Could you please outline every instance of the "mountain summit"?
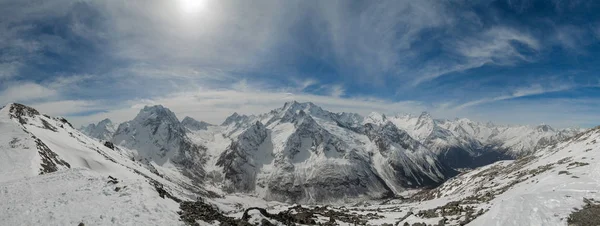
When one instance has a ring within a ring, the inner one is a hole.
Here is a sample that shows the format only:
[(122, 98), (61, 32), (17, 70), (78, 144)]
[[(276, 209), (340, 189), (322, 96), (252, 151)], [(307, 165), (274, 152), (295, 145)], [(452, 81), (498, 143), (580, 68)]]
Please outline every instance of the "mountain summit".
[(195, 131), (200, 130), (205, 130), (209, 127), (207, 126), (212, 126), (212, 124), (202, 121), (198, 121), (190, 117), (185, 117), (181, 122), (182, 125), (187, 129)]
[(95, 124), (90, 124), (87, 126), (82, 126), (79, 130), (81, 131), (88, 136), (102, 140), (111, 140), (113, 135), (116, 130), (116, 126), (114, 125), (110, 119), (105, 119)]
[(203, 164), (206, 148), (200, 145), (192, 143), (186, 133), (186, 129), (180, 122), (172, 111), (160, 105), (144, 107), (133, 120), (120, 124), (113, 137), (112, 142), (117, 145), (133, 150), (135, 157), (147, 162), (150, 167), (154, 165), (162, 166), (171, 164), (181, 169), (187, 175), (200, 181), (204, 174)]

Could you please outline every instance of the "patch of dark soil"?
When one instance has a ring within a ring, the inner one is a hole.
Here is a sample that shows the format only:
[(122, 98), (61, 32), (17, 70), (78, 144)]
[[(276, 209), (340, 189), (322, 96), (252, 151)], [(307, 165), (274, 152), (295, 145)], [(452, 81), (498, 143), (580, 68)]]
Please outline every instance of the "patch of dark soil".
[(569, 175), (571, 175), (569, 171), (559, 171), (558, 174), (560, 175), (564, 174)]
[(117, 192), (118, 192), (128, 187), (126, 186), (121, 187), (117, 186), (118, 187), (115, 187), (114, 191)]
[(104, 146), (106, 146), (106, 147), (111, 149), (112, 150), (116, 149), (115, 148), (114, 144), (112, 142), (106, 141), (104, 142)]
[(201, 201), (184, 201), (180, 203), (180, 211), (178, 211), (180, 218), (185, 224), (195, 226), (201, 225), (196, 221), (201, 220), (213, 224), (217, 221), (222, 225), (233, 226), (250, 226), (253, 225), (244, 220), (236, 219), (232, 217), (226, 216), (222, 213), (216, 208), (212, 206)]
[(282, 223), (286, 225), (294, 225), (298, 224), (311, 225), (317, 225), (316, 221), (319, 215), (326, 218), (330, 218), (328, 222), (319, 224), (326, 225), (338, 225), (338, 221), (354, 225), (367, 225), (368, 220), (384, 218), (381, 216), (373, 213), (363, 214), (352, 214), (347, 211), (337, 211), (326, 206), (322, 207), (307, 208), (300, 205), (298, 205), (276, 214), (272, 214), (262, 208), (255, 207), (249, 208), (244, 212), (242, 219), (247, 221), (251, 216), (247, 213), (252, 210), (257, 210), (264, 216)]
[(600, 225), (600, 202), (596, 201), (592, 199), (584, 199), (585, 204), (583, 208), (574, 212), (569, 216), (567, 221), (569, 226), (583, 226)]

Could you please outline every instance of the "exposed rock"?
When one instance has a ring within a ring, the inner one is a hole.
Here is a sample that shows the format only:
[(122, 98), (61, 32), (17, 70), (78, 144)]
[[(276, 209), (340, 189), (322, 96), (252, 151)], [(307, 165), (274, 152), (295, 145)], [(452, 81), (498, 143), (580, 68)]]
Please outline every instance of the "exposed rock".
[(567, 220), (569, 226), (585, 226), (600, 225), (600, 202), (596, 201), (592, 199), (584, 199), (585, 204), (583, 208), (572, 213), (570, 215)]
[(35, 109), (21, 104), (15, 103), (13, 103), (10, 107), (10, 118), (15, 118), (22, 124), (27, 124), (28, 120), (28, 117), (33, 117), (41, 114)]
[(106, 146), (106, 147), (111, 149), (112, 150), (116, 149), (115, 148), (114, 144), (112, 142), (106, 141), (104, 142), (104, 146)]
[(31, 137), (35, 140), (37, 149), (42, 161), (41, 165), (40, 174), (44, 174), (54, 172), (58, 170), (58, 169), (62, 167), (66, 168), (70, 168), (70, 164), (60, 158), (56, 153), (51, 150), (39, 139), (35, 137)]

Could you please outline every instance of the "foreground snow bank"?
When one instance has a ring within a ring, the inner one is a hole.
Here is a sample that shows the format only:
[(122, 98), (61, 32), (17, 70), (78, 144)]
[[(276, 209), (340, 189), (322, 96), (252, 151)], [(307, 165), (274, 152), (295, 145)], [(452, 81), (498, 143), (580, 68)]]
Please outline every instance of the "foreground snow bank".
[(77, 225), (81, 223), (88, 225), (181, 225), (177, 211), (179, 204), (170, 199), (163, 199), (159, 197), (154, 187), (144, 180), (129, 180), (121, 181), (117, 179), (118, 183), (110, 182), (114, 181), (101, 174), (87, 169), (77, 168), (29, 178), (0, 183), (0, 217), (3, 225)]

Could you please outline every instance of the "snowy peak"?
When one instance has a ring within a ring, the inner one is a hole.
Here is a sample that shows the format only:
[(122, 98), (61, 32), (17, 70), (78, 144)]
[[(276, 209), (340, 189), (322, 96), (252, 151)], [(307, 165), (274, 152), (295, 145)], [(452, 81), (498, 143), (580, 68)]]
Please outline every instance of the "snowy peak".
[(418, 130), (422, 129), (429, 130), (433, 130), (433, 128), (435, 125), (435, 123), (433, 119), (429, 113), (427, 112), (422, 112), (422, 113), (418, 118), (417, 124), (416, 125), (416, 129)]
[(297, 115), (301, 111), (305, 112), (304, 113), (318, 118), (329, 119), (332, 117), (333, 113), (327, 111), (316, 105), (311, 102), (306, 102), (302, 103), (295, 101), (291, 101), (285, 103), (283, 107), (273, 110), (272, 112), (282, 117), (286, 115)]
[(20, 124), (25, 124), (28, 122), (28, 118), (33, 118), (31, 117), (39, 116), (40, 114), (36, 109), (17, 103), (13, 103), (6, 106), (5, 109), (8, 109), (8, 113), (10, 117), (10, 118), (14, 118), (18, 120)]
[(181, 124), (173, 112), (163, 106), (158, 105), (154, 106), (147, 106), (140, 110), (137, 116), (131, 121), (120, 124), (112, 139), (113, 143), (135, 150), (140, 158), (144, 158), (153, 161), (157, 164), (161, 165), (170, 160), (177, 155), (181, 148), (189, 146), (185, 128)]
[(190, 117), (187, 117), (187, 116), (182, 120), (181, 124), (187, 129), (192, 131), (205, 130), (210, 126), (212, 126), (212, 124), (202, 121), (198, 121)]
[(98, 123), (98, 126), (104, 126), (113, 124), (111, 120), (107, 118), (103, 120)]
[(90, 124), (87, 126), (80, 128), (80, 131), (89, 136), (95, 138), (102, 140), (111, 140), (113, 135), (116, 130), (116, 126), (114, 125), (110, 119), (105, 119), (96, 124)]
[(72, 134), (73, 127), (63, 118), (57, 117), (53, 118), (46, 115), (41, 115), (36, 109), (20, 104), (15, 103), (6, 106), (0, 110), (0, 151), (0, 155), (4, 156), (0, 161), (0, 181), (8, 179), (31, 176), (41, 174), (51, 173), (61, 169), (71, 168), (70, 164), (64, 160), (64, 156), (57, 154), (55, 150), (51, 150), (42, 138), (46, 136), (58, 136), (61, 134)]
[(247, 121), (249, 118), (249, 116), (245, 115), (241, 115), (236, 112), (231, 115), (232, 116), (227, 117), (225, 121), (220, 125), (223, 126), (237, 125)]
[(152, 106), (145, 106), (138, 114), (134, 119), (134, 121), (143, 121), (147, 123), (153, 123), (158, 122), (163, 123), (167, 123), (171, 125), (180, 125), (179, 121), (174, 113), (167, 108), (166, 108), (161, 105), (156, 105)]
[(537, 125), (536, 130), (539, 132), (554, 132), (555, 130), (551, 127), (549, 125), (543, 124), (538, 126)]
[(376, 112), (371, 112), (368, 116), (367, 115), (363, 121), (364, 124), (371, 123), (377, 125), (381, 125), (387, 122), (387, 117), (383, 114)]

